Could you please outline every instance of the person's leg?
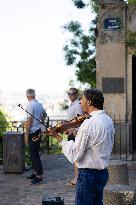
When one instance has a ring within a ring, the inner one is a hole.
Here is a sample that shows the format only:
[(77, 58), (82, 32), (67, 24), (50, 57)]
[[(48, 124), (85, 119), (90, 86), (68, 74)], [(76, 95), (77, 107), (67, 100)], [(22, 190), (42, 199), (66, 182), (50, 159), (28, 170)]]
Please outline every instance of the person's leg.
[[(78, 166), (77, 168), (76, 163), (74, 163), (74, 178), (71, 180), (69, 182), (70, 185), (76, 185), (77, 181), (78, 173)], [(72, 140), (75, 141), (75, 136), (72, 134), (68, 136), (68, 141)]]
[(95, 181), (94, 173), (93, 172), (88, 173), (88, 171), (80, 170), (79, 171), (76, 187), (76, 196), (75, 205), (94, 205), (95, 203), (96, 195), (96, 191), (94, 187)]
[(74, 163), (74, 177), (69, 183), (73, 185), (76, 185), (78, 176), (78, 166), (77, 168), (76, 163)]
[(43, 171), (42, 164), (41, 162), (39, 153), (40, 149), (40, 145), (41, 139), (37, 140), (39, 141), (34, 141), (33, 142), (32, 137), (37, 136), (41, 133), (41, 130), (40, 129), (38, 130), (34, 133), (30, 135), (30, 141), (29, 139), (30, 143), (31, 150), (30, 148), (31, 152), (32, 166), (34, 169), (34, 171), (38, 177), (41, 177), (43, 175)]
[(31, 142), (32, 140), (31, 133), (28, 138), (29, 142), (29, 148), (30, 156), (30, 160), (32, 164), (32, 174), (29, 176), (27, 176), (27, 179), (31, 179), (35, 178), (36, 174), (34, 167), (34, 165), (32, 157), (32, 145), (31, 147), (32, 143)]
[(42, 163), (41, 162), (39, 152), (40, 144), (40, 140), (39, 140), (35, 142), (32, 142), (31, 146), (32, 148), (32, 159), (34, 167), (34, 168), (36, 172), (37, 177), (42, 177), (43, 173)]
[(35, 172), (36, 172), (36, 176), (32, 179), (31, 184), (34, 185), (41, 183), (43, 180), (43, 170), (40, 158), (39, 152), (40, 142), (37, 141), (33, 142), (33, 140), (31, 145), (32, 147), (32, 158), (34, 166)]
[(78, 166), (77, 168), (76, 163), (74, 163), (74, 170), (76, 180), (78, 177)]
[(96, 196), (95, 203), (94, 205), (103, 205), (103, 190), (108, 180), (109, 174), (108, 176), (108, 171), (106, 168), (105, 170), (99, 171), (96, 173), (95, 179), (96, 183), (95, 184), (95, 188), (97, 192)]

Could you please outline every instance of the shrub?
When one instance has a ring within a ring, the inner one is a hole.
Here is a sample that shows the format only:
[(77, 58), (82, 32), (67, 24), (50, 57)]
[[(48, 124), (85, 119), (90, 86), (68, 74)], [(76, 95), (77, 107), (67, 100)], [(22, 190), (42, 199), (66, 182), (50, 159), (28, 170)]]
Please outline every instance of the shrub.
[(8, 123), (5, 116), (3, 111), (1, 109), (0, 111), (0, 165), (2, 163), (3, 153), (3, 134), (6, 130), (7, 126), (8, 128)]

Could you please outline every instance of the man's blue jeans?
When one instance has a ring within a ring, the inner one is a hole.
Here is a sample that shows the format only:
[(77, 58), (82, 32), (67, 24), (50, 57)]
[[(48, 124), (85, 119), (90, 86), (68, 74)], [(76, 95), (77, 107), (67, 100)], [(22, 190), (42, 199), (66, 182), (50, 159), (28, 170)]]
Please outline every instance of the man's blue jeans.
[(91, 169), (79, 169), (79, 173), (77, 181), (76, 194), (76, 198), (75, 205), (103, 205), (103, 190), (108, 180), (108, 170), (106, 169), (101, 170)]

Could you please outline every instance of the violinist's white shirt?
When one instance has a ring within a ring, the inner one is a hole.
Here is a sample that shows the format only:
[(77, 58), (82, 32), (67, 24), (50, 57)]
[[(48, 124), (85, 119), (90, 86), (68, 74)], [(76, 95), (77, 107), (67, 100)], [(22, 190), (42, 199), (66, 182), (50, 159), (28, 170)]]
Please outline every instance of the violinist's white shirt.
[(89, 115), (93, 116), (83, 122), (80, 127), (76, 137), (75, 142), (71, 140), (72, 141), (66, 141), (64, 140), (60, 143), (62, 147), (62, 150), (64, 154), (68, 159), (71, 163), (77, 162), (76, 163), (79, 169), (80, 168), (87, 168), (98, 169), (100, 170), (105, 168), (109, 166), (108, 165), (114, 141), (114, 125), (112, 119), (108, 116), (104, 110), (100, 110), (98, 111), (94, 111)]

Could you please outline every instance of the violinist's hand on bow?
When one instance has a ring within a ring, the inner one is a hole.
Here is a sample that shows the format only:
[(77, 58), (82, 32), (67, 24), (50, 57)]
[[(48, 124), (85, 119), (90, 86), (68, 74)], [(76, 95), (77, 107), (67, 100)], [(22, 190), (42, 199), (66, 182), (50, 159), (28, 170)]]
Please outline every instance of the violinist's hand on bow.
[(68, 129), (65, 133), (65, 135), (66, 133), (69, 137), (72, 133), (75, 137), (77, 133), (77, 129), (73, 128)]
[(48, 131), (48, 135), (52, 136), (56, 138), (58, 142), (60, 142), (64, 139), (60, 136), (62, 135), (60, 135), (56, 132), (49, 128)]

